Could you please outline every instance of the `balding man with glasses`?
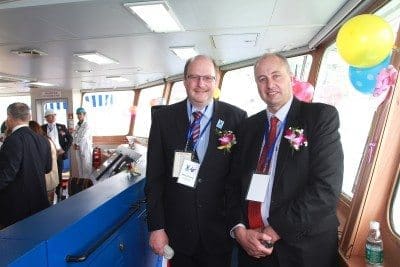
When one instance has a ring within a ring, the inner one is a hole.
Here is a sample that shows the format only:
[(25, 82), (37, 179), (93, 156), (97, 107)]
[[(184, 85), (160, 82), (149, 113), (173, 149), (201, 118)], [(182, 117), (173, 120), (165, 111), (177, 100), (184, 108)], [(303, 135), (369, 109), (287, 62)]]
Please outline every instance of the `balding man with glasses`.
[(184, 84), (188, 98), (181, 102), (154, 111), (150, 133), (148, 149), (146, 194), (147, 198), (148, 224), (150, 233), (150, 245), (155, 253), (163, 255), (164, 246), (169, 245), (174, 249), (175, 255), (171, 261), (172, 267), (183, 266), (230, 266), (232, 243), (227, 225), (225, 196), (227, 188), (227, 178), (230, 167), (232, 150), (236, 141), (234, 135), (239, 124), (246, 118), (246, 114), (243, 110), (223, 102), (214, 100), (213, 96), (217, 83), (218, 68), (212, 59), (204, 55), (200, 55), (188, 60), (184, 69)]

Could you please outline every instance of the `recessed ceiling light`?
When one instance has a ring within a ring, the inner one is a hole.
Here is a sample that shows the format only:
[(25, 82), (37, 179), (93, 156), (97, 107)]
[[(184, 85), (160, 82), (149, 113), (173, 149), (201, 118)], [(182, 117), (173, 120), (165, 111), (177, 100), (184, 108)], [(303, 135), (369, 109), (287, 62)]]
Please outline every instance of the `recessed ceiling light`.
[(118, 61), (115, 60), (105, 56), (99, 53), (95, 52), (91, 52), (89, 53), (78, 53), (74, 54), (74, 56), (87, 60), (87, 61), (95, 63), (100, 65), (113, 64), (118, 64)]
[(177, 56), (183, 60), (186, 60), (195, 56), (198, 55), (197, 51), (195, 50), (193, 46), (187, 46), (185, 47), (170, 47), (170, 50)]
[(113, 81), (118, 82), (127, 82), (130, 81), (126, 78), (119, 76), (107, 76), (106, 78)]
[(28, 84), (28, 85), (42, 87), (52, 87), (56, 86), (56, 85), (48, 83), (42, 82), (31, 82), (29, 83)]
[(146, 23), (146, 24), (152, 31), (157, 32), (170, 32), (183, 31), (183, 28), (174, 14), (172, 10), (169, 6), (166, 1), (151, 1), (147, 2), (125, 3), (124, 6), (131, 12), (135, 14)]

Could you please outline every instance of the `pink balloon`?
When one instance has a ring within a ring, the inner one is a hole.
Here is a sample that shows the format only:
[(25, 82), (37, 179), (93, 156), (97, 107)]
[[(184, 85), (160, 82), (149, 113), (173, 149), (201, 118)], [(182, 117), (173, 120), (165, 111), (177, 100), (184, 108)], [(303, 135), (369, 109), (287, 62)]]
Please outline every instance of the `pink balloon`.
[(314, 87), (310, 83), (301, 81), (294, 77), (292, 83), (293, 93), (295, 96), (297, 98), (302, 101), (307, 102), (311, 102), (313, 97), (314, 91)]

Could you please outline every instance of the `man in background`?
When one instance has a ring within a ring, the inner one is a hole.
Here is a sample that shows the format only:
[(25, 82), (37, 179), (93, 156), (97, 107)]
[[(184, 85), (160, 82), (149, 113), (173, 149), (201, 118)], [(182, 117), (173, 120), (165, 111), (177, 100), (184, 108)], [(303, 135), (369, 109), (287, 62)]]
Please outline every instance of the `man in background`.
[[(65, 125), (56, 123), (56, 114), (53, 109), (49, 109), (45, 111), (45, 117), (47, 124), (42, 125), (42, 129), (50, 138), (56, 146), (57, 152), (57, 161), (59, 181), (61, 184), (63, 165), (63, 161), (68, 158), (68, 151), (72, 144), (73, 138), (67, 129)], [(55, 189), (59, 199), (61, 199), (61, 194), (60, 185)]]
[(49, 143), (44, 137), (33, 132), (28, 126), (30, 115), (29, 107), (23, 103), (13, 103), (7, 107), (7, 128), (12, 130), (11, 134), (5, 139), (0, 151), (0, 229), (8, 226), (31, 215), (48, 207), (49, 203), (46, 190), (45, 173), (51, 172), (52, 162)]

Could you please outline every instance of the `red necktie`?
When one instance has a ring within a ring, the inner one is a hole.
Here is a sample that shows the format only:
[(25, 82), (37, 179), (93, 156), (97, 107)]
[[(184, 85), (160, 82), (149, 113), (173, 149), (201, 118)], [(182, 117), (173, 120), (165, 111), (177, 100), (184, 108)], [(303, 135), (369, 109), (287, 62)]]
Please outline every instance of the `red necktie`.
[[(258, 162), (256, 172), (265, 174), (268, 173), (271, 159), (267, 159), (267, 155), (270, 148), (276, 137), (277, 127), (278, 121), (280, 120), (273, 116), (270, 121), (270, 129), (268, 137), (268, 142), (265, 142), (260, 156)], [(264, 226), (262, 219), (261, 212), (261, 202), (249, 201), (248, 206), (248, 217), (249, 225), (251, 229), (259, 228)]]
[(196, 144), (197, 141), (199, 137), (200, 133), (200, 120), (202, 116), (202, 113), (199, 111), (192, 113), (194, 118), (192, 132), (192, 141), (193, 145)]

